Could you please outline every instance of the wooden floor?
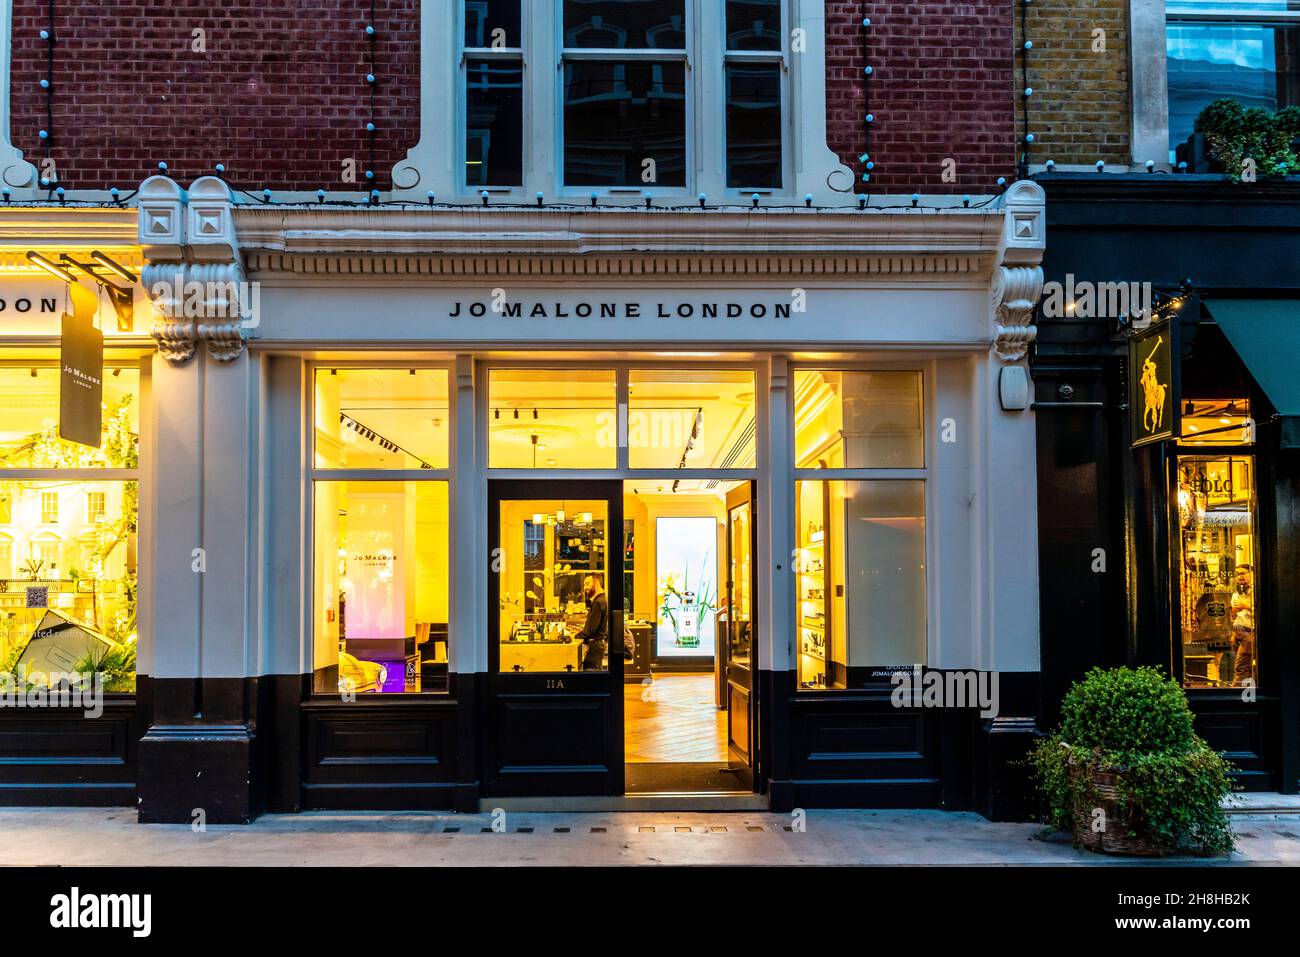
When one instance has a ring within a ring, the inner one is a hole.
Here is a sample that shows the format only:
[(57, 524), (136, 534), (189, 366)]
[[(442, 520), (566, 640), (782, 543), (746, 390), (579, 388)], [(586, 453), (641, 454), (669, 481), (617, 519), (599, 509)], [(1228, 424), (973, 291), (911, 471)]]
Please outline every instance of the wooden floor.
[(726, 716), (714, 703), (714, 674), (657, 674), (651, 685), (625, 684), (625, 760), (630, 763), (723, 762), (727, 761)]

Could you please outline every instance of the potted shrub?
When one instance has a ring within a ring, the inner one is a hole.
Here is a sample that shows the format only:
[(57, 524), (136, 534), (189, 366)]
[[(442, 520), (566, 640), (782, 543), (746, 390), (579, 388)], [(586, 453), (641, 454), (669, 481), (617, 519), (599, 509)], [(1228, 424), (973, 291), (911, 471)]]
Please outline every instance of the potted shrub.
[(1246, 108), (1232, 98), (1225, 97), (1212, 101), (1199, 113), (1194, 125), (1195, 134), (1203, 138), (1208, 151), (1230, 180), (1241, 182), (1246, 158), (1254, 159), (1256, 174), (1261, 177), (1283, 177), (1300, 172), (1300, 159), (1293, 144), (1300, 133), (1300, 108), (1288, 107), (1275, 113), (1259, 108)]
[(1072, 832), (1077, 846), (1106, 853), (1157, 855), (1180, 852), (1213, 855), (1230, 853), (1235, 843), (1222, 803), (1231, 790), (1228, 763), (1193, 732), (1193, 717), (1182, 689), (1154, 667), (1094, 669), (1071, 687), (1063, 702), (1060, 727), (1037, 743), (1028, 759), (1046, 804), (1047, 824)]

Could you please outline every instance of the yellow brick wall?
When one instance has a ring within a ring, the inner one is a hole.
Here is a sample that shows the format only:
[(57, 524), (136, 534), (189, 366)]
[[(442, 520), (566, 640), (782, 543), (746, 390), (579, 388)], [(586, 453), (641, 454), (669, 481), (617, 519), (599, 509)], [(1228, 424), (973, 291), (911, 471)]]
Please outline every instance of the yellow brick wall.
[[(1030, 163), (1041, 164), (1050, 158), (1059, 164), (1093, 164), (1099, 159), (1118, 164), (1130, 163), (1129, 42), (1128, 0), (1034, 0), (1024, 6), (1026, 34), (1033, 44), (1028, 56), (1028, 84), (1022, 82), (1018, 61), (1016, 74), (1018, 102), (1023, 102), (1023, 89), (1026, 84), (1035, 91), (1028, 101), (1028, 129), (1036, 138), (1030, 146)], [(1017, 46), (1023, 42), (1020, 31), (1021, 0), (1016, 0)], [(1094, 50), (1095, 30), (1103, 30), (1104, 51)], [(1018, 113), (1017, 126), (1022, 133), (1021, 118)]]

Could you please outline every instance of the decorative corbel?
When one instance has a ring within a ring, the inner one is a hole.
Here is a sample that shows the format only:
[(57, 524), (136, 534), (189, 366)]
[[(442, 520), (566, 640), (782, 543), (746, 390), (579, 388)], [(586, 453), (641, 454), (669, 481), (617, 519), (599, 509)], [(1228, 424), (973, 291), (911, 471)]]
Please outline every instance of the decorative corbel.
[(159, 316), (151, 333), (165, 359), (178, 365), (194, 357), (200, 340), (206, 343), (209, 354), (219, 361), (230, 361), (242, 354), (247, 331), (247, 287), (233, 224), (232, 205), (227, 185), (215, 176), (198, 179), (187, 192), (166, 176), (153, 176), (141, 186), (139, 202), (139, 239), (147, 261), (141, 275)]
[(167, 176), (156, 175), (144, 180), (138, 193), (138, 240), (144, 254), (145, 264), (141, 273), (142, 282), (155, 307), (156, 320), (151, 332), (164, 359), (177, 365), (193, 358), (197, 347), (197, 326), (185, 315), (184, 278), (184, 190)]
[(995, 354), (1005, 363), (1021, 362), (1037, 334), (1032, 315), (1042, 292), (1044, 278), (1041, 263), (1045, 247), (1045, 194), (1039, 185), (1031, 181), (1018, 181), (1009, 187), (1003, 197), (1005, 213), (1003, 233), (1000, 244), (999, 264), (994, 270), (992, 280), (993, 334)]
[(1037, 302), (1042, 292), (1044, 277), (1041, 267), (998, 266), (994, 275), (993, 295), (995, 316), (995, 332), (994, 349), (997, 356), (1005, 362), (1017, 362), (1024, 358), (1030, 345), (1036, 337), (1037, 328), (1032, 321)]

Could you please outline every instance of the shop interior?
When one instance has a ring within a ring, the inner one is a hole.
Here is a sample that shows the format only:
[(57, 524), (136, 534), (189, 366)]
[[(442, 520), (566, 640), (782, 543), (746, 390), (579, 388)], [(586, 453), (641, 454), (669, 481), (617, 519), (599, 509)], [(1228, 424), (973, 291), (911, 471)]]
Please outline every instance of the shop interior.
[(129, 473), (138, 467), (140, 375), (135, 359), (107, 357), (103, 374), (100, 441), (96, 447), (67, 441), (59, 435), (60, 373), (57, 357), (36, 354), (29, 362), (14, 359), (0, 366), (0, 404), (6, 409), (5, 428), (0, 433), (0, 526), (0, 674), (23, 674), (26, 680), (41, 685), (53, 671), (102, 675), (106, 691), (134, 691), (136, 666), (138, 482), (98, 477), (105, 468)]
[(1176, 462), (1176, 505), (1180, 559), (1177, 579), (1183, 684), (1189, 688), (1235, 688), (1257, 685), (1256, 607), (1255, 576), (1257, 565), (1255, 460), (1250, 450), (1254, 429), (1247, 398), (1184, 401), (1179, 449), (1199, 450), (1199, 454), (1178, 454)]

